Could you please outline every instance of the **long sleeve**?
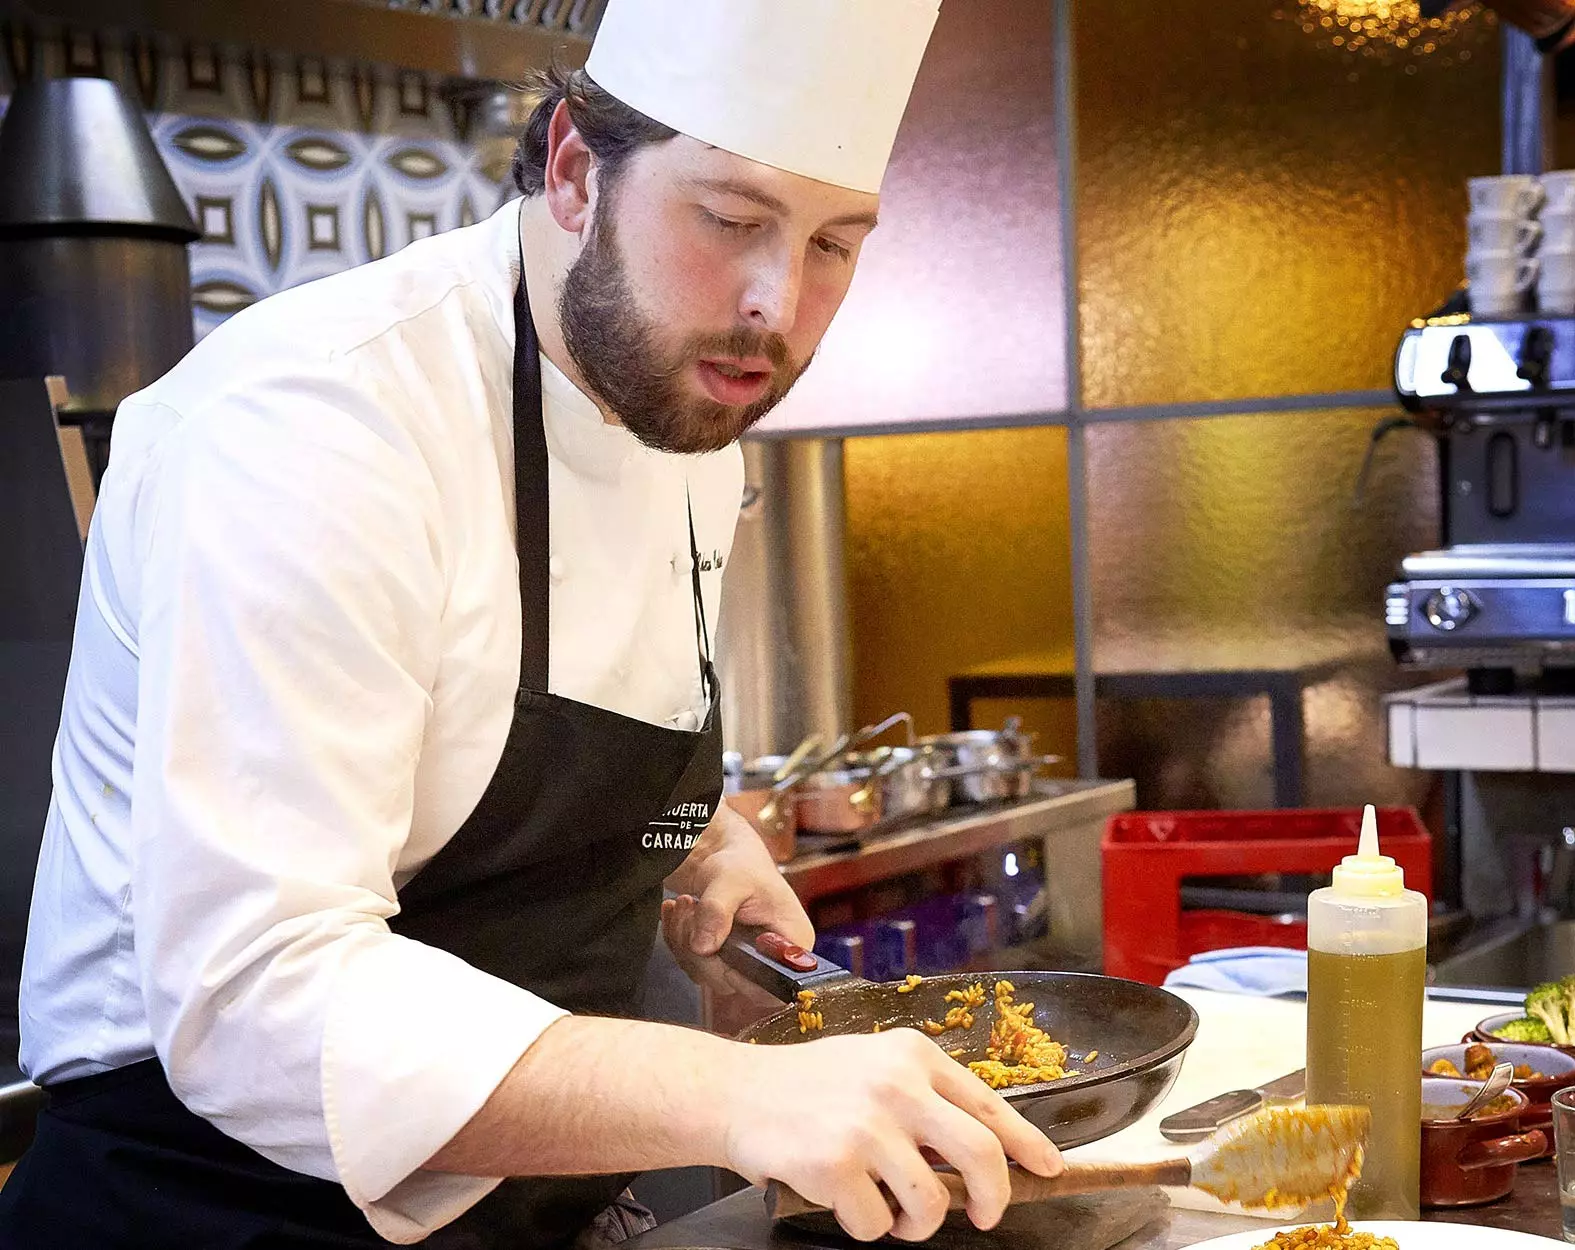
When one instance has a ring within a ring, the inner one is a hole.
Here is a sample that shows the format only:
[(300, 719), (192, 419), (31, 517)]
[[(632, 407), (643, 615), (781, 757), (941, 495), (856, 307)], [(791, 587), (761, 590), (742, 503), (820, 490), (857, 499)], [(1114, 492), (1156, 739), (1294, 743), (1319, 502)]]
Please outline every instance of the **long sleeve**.
[(157, 1052), (181, 1101), (232, 1136), (291, 1169), (340, 1182), (385, 1239), (411, 1243), (460, 1214), (498, 1182), (423, 1172), (419, 1167), (466, 1123), (534, 1040), (562, 1011), (441, 951), (391, 934), (395, 862), (410, 832), (416, 771), (441, 656), (446, 556), (435, 487), (395, 428), (358, 409), (365, 393), (325, 369), (322, 376), (248, 387), (197, 419), (176, 419), (147, 449), (129, 489), (137, 490), (126, 598), (138, 664), (130, 906), (141, 992)]

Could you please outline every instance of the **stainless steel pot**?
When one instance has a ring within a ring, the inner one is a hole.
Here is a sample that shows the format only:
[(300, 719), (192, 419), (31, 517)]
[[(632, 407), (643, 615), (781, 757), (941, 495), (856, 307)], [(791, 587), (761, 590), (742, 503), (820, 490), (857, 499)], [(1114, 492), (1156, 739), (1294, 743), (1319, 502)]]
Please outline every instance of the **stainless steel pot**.
[(849, 767), (868, 770), (867, 786), (879, 794), (882, 821), (895, 821), (914, 816), (938, 814), (946, 809), (950, 801), (951, 777), (945, 770), (938, 768), (934, 754), (911, 747), (889, 747), (847, 758), (845, 762)]
[(1034, 772), (1044, 764), (1057, 762), (1058, 757), (1031, 755), (1033, 735), (1023, 733), (1017, 718), (1010, 718), (1002, 730), (978, 729), (919, 738), (917, 746), (934, 757), (937, 770), (951, 777), (951, 802), (956, 803), (983, 803), (1022, 798), (1032, 793)]

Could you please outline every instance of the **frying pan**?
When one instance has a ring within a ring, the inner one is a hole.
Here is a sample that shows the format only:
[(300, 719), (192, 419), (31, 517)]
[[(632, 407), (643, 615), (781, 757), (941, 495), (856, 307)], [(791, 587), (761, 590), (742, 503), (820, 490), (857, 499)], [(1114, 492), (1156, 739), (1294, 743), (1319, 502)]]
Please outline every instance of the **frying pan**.
[(738, 925), (720, 955), (730, 967), (782, 1001), (791, 1003), (800, 990), (814, 990), (813, 1009), (823, 1015), (822, 1029), (800, 1033), (796, 1003), (749, 1027), (737, 1039), (767, 1044), (794, 1044), (825, 1036), (867, 1033), (943, 1020), (947, 1012), (946, 993), (979, 981), (985, 987), (986, 1003), (973, 1010), (974, 1028), (949, 1030), (935, 1039), (944, 1050), (964, 1050), (959, 1062), (982, 1060), (995, 1016), (994, 987), (999, 979), (1012, 982), (1016, 1003), (1033, 1002), (1035, 1023), (1070, 1051), (1066, 1067), (1080, 1075), (998, 1091), (1062, 1150), (1104, 1138), (1134, 1123), (1161, 1100), (1173, 1084), (1198, 1026), (1198, 1015), (1185, 1001), (1155, 986), (1098, 975), (1040, 971), (957, 973), (927, 978), (909, 992), (899, 992), (900, 983), (871, 983), (772, 934)]

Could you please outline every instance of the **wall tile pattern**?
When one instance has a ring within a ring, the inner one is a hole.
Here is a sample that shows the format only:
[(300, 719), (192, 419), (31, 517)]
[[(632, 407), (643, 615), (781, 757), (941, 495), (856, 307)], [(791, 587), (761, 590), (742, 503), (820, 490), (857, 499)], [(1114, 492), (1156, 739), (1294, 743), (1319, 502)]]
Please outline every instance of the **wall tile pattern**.
[(486, 173), (479, 149), (461, 140), (457, 115), (427, 75), (288, 56), (226, 52), (202, 45), (156, 46), (146, 41), (85, 34), (45, 42), (12, 31), (0, 55), (0, 112), (15, 82), (31, 73), (104, 75), (117, 81), (144, 107), (156, 142), (204, 237), (191, 248), (195, 328), (199, 337), (228, 316), (267, 295), (390, 254), (417, 238), (476, 222), (500, 206), (506, 190)]

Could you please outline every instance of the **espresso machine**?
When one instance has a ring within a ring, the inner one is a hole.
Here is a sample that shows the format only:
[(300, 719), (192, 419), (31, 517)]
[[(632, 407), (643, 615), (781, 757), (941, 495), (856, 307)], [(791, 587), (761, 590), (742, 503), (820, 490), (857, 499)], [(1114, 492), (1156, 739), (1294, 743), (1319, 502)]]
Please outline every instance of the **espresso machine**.
[(1462, 905), (1475, 923), (1459, 943), (1429, 952), (1437, 982), (1456, 985), (1522, 986), (1567, 973), (1575, 963), (1575, 718), (1575, 318), (1521, 313), (1504, 317), (1473, 316), (1462, 292), (1436, 314), (1415, 321), (1402, 335), (1394, 360), (1394, 388), (1411, 424), (1432, 434), (1438, 450), (1442, 542), (1438, 548), (1405, 556), (1385, 596), (1385, 622), (1391, 651), (1401, 668), (1435, 675), (1433, 683), (1387, 697), (1391, 763), (1438, 771), (1444, 778), (1447, 822), (1434, 857), (1452, 876), (1434, 891)]
[(1530, 317), (1505, 320), (1474, 320), (1467, 313), (1447, 312), (1418, 321), (1402, 337), (1395, 359), (1395, 391), (1416, 422), (1435, 433), (1440, 453), (1443, 547), (1407, 556), (1386, 595), (1385, 616), (1391, 650), (1401, 665), (1425, 669), (1465, 669), (1471, 694), (1575, 690), (1575, 319)]

